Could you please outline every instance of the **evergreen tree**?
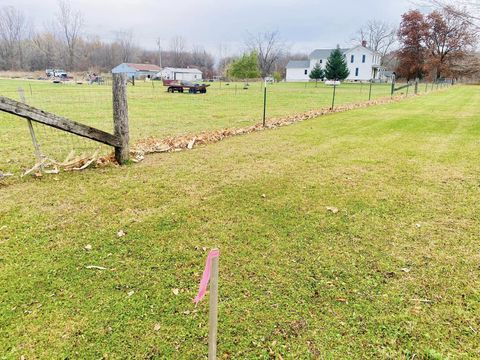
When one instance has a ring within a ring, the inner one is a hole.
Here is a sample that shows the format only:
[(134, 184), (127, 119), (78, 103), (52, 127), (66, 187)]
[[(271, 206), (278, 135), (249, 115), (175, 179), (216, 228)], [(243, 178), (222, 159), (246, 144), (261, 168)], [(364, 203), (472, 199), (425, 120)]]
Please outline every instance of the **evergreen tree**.
[(339, 47), (337, 47), (330, 55), (327, 61), (325, 73), (326, 78), (330, 80), (345, 80), (349, 76), (349, 72), (346, 60)]
[(310, 79), (315, 80), (316, 82), (316, 87), (319, 79), (320, 80), (324, 78), (325, 76), (324, 72), (319, 63), (317, 63), (313, 68), (309, 75)]

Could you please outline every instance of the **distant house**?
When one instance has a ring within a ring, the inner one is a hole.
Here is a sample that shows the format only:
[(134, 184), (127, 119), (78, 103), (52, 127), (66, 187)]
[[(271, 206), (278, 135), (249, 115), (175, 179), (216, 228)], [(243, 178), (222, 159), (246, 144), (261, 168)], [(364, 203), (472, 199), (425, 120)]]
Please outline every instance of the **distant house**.
[(127, 63), (123, 63), (112, 69), (112, 73), (126, 73), (128, 78), (134, 77), (135, 79), (144, 78), (152, 78), (162, 69), (158, 66), (153, 64), (143, 64)]
[[(371, 79), (378, 80), (380, 75), (380, 69), (381, 55), (366, 46), (366, 41), (361, 45), (348, 49), (340, 49), (345, 56), (350, 73), (347, 80), (352, 81), (367, 81)], [(322, 69), (325, 69), (328, 57), (334, 49), (317, 49), (312, 52), (307, 60), (293, 60), (288, 63), (286, 69), (286, 82), (310, 81), (309, 74), (316, 64), (320, 65)]]
[(165, 67), (155, 76), (167, 80), (178, 80), (193, 81), (202, 80), (202, 73), (200, 70), (193, 68), (179, 68)]

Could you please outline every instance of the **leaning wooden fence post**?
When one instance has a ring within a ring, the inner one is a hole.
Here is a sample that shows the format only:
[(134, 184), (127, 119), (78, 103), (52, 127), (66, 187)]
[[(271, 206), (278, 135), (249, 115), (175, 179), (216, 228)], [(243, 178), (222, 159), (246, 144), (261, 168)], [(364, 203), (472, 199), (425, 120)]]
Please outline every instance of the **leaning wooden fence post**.
[[(33, 145), (35, 150), (35, 154), (37, 158), (37, 160), (40, 165), (40, 170), (43, 171), (43, 167), (42, 162), (43, 158), (38, 141), (37, 140), (35, 132), (33, 126), (31, 119), (27, 119), (27, 122)], [(20, 101), (25, 104), (26, 103), (25, 96), (23, 88), (18, 88), (19, 98), (20, 96)]]
[(129, 159), (129, 133), (128, 112), (127, 91), (127, 87), (126, 85), (127, 79), (125, 74), (113, 74), (113, 84), (112, 88), (113, 94), (113, 109), (114, 131), (114, 135), (118, 139), (120, 144), (115, 147), (115, 158), (120, 165), (125, 164)]
[(209, 324), (208, 347), (208, 360), (216, 360), (217, 344), (217, 337), (218, 315), (218, 290), (219, 268), (219, 257), (212, 257), (212, 264), (210, 286), (209, 309)]

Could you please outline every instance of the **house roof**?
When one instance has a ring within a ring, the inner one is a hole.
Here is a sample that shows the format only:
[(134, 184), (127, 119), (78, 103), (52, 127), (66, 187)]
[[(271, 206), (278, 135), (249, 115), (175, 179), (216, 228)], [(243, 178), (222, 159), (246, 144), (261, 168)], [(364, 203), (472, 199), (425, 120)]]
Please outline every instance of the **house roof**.
[(379, 54), (378, 52), (367, 46), (360, 45), (356, 45), (358, 46), (355, 46), (349, 49), (347, 49), (347, 52), (358, 48), (362, 48), (367, 50), (373, 53), (375, 53)]
[(290, 60), (287, 65), (286, 68), (309, 68), (310, 64), (310, 61), (308, 60)]
[[(310, 54), (309, 58), (312, 59), (327, 59), (329, 56), (335, 49), (316, 49)], [(346, 52), (351, 49), (347, 49), (343, 48), (345, 49), (340, 49), (342, 53), (346, 53)]]
[(133, 68), (138, 71), (159, 71), (162, 69), (158, 66), (153, 64), (141, 64), (131, 63), (127, 63), (127, 65)]
[(184, 73), (193, 73), (199, 74), (203, 73), (199, 70), (195, 68), (180, 68), (166, 67), (162, 70), (167, 70), (167, 69), (173, 72)]

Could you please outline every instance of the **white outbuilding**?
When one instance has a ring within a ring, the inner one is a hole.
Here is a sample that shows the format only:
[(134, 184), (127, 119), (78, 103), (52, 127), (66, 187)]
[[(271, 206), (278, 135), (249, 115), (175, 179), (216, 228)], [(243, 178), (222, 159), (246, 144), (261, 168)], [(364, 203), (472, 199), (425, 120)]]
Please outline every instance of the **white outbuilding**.
[(200, 70), (193, 68), (180, 68), (164, 67), (156, 76), (157, 78), (161, 78), (165, 80), (177, 80), (194, 81), (198, 81), (202, 80), (202, 73)]

